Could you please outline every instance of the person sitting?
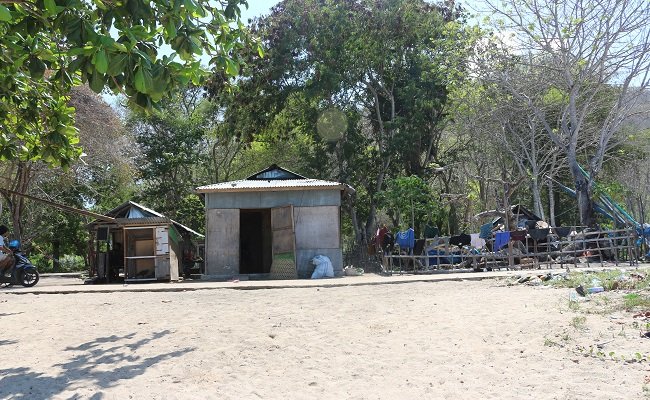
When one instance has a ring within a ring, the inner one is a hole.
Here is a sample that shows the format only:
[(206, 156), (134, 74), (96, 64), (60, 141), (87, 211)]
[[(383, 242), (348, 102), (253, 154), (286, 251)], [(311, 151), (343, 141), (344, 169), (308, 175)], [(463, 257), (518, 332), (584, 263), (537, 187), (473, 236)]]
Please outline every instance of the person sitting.
[(191, 273), (197, 259), (194, 254), (193, 250), (190, 248), (186, 248), (183, 253), (183, 259), (182, 263), (183, 267), (183, 273), (185, 278), (191, 278)]
[(13, 266), (14, 262), (13, 252), (8, 247), (6, 243), (6, 237), (8, 232), (8, 228), (4, 225), (0, 225), (0, 273), (3, 277)]

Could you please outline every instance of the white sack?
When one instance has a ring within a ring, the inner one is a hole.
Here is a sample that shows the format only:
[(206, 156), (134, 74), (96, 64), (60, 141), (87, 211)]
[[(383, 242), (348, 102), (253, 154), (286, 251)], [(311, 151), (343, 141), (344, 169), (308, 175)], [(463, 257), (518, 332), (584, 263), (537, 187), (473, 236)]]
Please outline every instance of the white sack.
[(335, 276), (334, 275), (333, 266), (330, 259), (326, 256), (322, 255), (318, 255), (313, 258), (311, 262), (316, 266), (312, 275), (310, 279), (318, 279), (327, 277), (331, 278)]

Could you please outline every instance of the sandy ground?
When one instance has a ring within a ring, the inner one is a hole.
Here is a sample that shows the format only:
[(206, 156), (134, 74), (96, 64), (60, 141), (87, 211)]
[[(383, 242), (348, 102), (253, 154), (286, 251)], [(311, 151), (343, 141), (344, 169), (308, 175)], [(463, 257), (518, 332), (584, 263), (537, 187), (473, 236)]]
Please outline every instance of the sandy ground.
[(477, 282), (422, 282), (388, 285), (317, 288), (292, 288), (257, 290), (202, 290), (189, 292), (147, 293), (10, 294), (0, 292), (0, 399), (442, 399), (643, 399), (644, 380), (650, 377), (649, 361), (631, 363), (578, 354), (574, 345), (617, 340), (620, 346), (608, 342), (604, 350), (619, 354), (650, 353), (650, 342), (631, 330), (625, 338), (616, 318), (631, 319), (631, 315), (590, 315), (576, 328), (576, 311), (567, 307), (570, 290), (522, 286), (507, 287), (495, 279)]

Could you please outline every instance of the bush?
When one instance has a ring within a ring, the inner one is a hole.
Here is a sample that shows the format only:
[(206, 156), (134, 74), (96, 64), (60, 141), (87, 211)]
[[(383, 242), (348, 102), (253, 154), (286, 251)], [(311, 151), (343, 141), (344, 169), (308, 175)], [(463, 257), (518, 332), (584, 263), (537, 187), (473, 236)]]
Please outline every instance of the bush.
[[(65, 255), (60, 258), (58, 272), (77, 272), (86, 270), (85, 263), (83, 257), (76, 255)], [(36, 254), (29, 257), (30, 261), (36, 266), (41, 273), (48, 273), (55, 272), (52, 260), (49, 258), (41, 254)]]
[(60, 269), (59, 267), (60, 272), (74, 272), (83, 271), (85, 268), (84, 260), (83, 257), (76, 255), (64, 255), (60, 260), (59, 265), (60, 263)]
[(52, 270), (52, 263), (50, 259), (45, 256), (41, 254), (35, 254), (28, 257), (34, 266), (35, 265), (40, 272), (51, 272)]

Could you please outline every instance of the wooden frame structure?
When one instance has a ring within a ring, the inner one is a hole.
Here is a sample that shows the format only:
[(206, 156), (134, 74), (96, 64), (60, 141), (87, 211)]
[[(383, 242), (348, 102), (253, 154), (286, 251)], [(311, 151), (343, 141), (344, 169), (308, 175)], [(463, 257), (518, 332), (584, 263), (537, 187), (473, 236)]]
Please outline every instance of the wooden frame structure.
[[(560, 237), (553, 233), (549, 234), (544, 243), (536, 243), (528, 236), (523, 244), (526, 249), (533, 249), (524, 253), (513, 254), (511, 245), (499, 251), (473, 251), (466, 249), (454, 254), (447, 242), (442, 248), (442, 253), (433, 255), (428, 254), (414, 255), (388, 254), (384, 256), (384, 268), (391, 273), (427, 273), (441, 271), (476, 269), (497, 269), (546, 268), (571, 266), (576, 267), (580, 258), (584, 258), (588, 266), (595, 261), (602, 266), (605, 260), (604, 254), (609, 254), (612, 260), (617, 266), (621, 263), (626, 263), (631, 266), (636, 265), (638, 257), (635, 246), (637, 235), (635, 228), (618, 229), (583, 232), (565, 237)], [(513, 265), (508, 261), (513, 259), (520, 261)], [(459, 259), (459, 262), (448, 262), (452, 260)], [(404, 268), (407, 263), (409, 268)]]

